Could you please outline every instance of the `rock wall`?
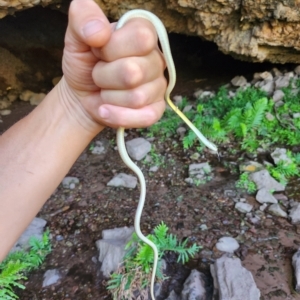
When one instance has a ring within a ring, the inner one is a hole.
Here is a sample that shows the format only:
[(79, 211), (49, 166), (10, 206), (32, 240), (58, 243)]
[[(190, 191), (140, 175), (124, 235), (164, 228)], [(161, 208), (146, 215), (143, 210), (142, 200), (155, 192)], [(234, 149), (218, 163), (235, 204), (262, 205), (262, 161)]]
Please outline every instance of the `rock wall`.
[[(169, 32), (173, 32), (191, 35), (197, 35), (209, 41), (215, 42), (221, 51), (240, 59), (259, 62), (268, 61), (275, 63), (285, 63), (289, 62), (300, 63), (300, 0), (95, 0), (110, 18), (117, 19), (128, 10), (136, 8), (142, 8), (152, 11), (162, 19)], [(57, 3), (62, 0), (0, 0), (0, 18), (13, 13), (18, 10), (30, 7), (37, 4), (46, 5), (50, 3)]]

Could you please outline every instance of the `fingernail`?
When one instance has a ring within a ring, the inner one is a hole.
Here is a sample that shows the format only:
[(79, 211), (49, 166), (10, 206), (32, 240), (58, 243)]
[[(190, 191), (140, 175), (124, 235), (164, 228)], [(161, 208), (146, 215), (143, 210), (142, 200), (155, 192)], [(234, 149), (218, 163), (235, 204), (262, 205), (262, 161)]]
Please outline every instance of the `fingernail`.
[(100, 107), (99, 110), (99, 114), (102, 119), (106, 119), (109, 117), (109, 113), (110, 114), (108, 109), (103, 107)]
[(102, 21), (98, 20), (92, 20), (85, 25), (83, 29), (83, 33), (85, 37), (89, 37), (101, 31), (104, 27), (104, 25)]

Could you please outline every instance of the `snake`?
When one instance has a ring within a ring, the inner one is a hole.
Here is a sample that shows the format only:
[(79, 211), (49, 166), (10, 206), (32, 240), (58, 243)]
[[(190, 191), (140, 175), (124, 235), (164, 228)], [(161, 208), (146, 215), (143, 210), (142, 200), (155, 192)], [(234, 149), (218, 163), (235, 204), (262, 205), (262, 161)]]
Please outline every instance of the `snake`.
[[(170, 99), (170, 95), (176, 83), (176, 71), (171, 51), (167, 32), (165, 27), (161, 20), (154, 14), (146, 10), (140, 9), (135, 9), (127, 12), (120, 18), (116, 25), (115, 30), (122, 28), (129, 20), (136, 18), (142, 18), (148, 20), (154, 27), (156, 31), (164, 57), (168, 71), (169, 79), (164, 98), (167, 103), (174, 111), (190, 128), (206, 147), (217, 153), (218, 151), (217, 146), (208, 140), (178, 108)], [(123, 127), (119, 127), (116, 134), (117, 146), (120, 156), (126, 166), (134, 172), (138, 178), (140, 186), (140, 196), (134, 220), (134, 229), (138, 238), (151, 247), (154, 255), (150, 289), (150, 293), (152, 300), (155, 300), (154, 291), (154, 286), (159, 254), (156, 245), (151, 241), (141, 232), (140, 225), (141, 217), (146, 197), (146, 184), (144, 176), (140, 169), (130, 158), (127, 152), (125, 142), (124, 134), (125, 128)]]

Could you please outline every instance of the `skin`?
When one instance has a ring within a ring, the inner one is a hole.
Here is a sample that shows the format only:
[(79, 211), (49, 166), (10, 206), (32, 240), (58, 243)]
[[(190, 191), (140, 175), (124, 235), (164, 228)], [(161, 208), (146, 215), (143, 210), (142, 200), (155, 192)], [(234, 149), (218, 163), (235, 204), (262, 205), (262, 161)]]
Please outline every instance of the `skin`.
[(157, 46), (157, 39), (155, 29), (146, 19), (133, 19), (119, 30), (114, 32), (114, 24), (110, 24), (100, 8), (91, 0), (74, 0), (71, 4), (69, 12), (69, 22), (65, 38), (65, 45), (62, 65), (64, 75), (61, 80), (46, 97), (42, 103), (27, 116), (9, 129), (0, 138), (0, 262), (4, 259), (11, 248), (68, 172), (78, 157), (89, 144), (91, 140), (107, 126), (111, 127), (140, 128), (150, 126), (160, 118), (165, 108), (164, 94), (166, 87), (166, 81), (163, 75), (165, 65), (162, 55)]

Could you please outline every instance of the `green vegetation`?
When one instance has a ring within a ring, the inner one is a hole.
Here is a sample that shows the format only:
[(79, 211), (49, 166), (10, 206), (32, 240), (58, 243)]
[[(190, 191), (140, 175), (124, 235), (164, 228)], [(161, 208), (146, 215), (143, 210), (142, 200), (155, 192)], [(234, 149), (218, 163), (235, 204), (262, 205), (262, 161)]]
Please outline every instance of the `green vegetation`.
[[(221, 87), (217, 93), (212, 97), (196, 100), (195, 109), (186, 113), (186, 115), (193, 123), (210, 141), (223, 146), (234, 143), (234, 151), (238, 152), (245, 151), (249, 153), (254, 153), (259, 147), (268, 151), (278, 145), (283, 145), (292, 146), (299, 145), (300, 137), (300, 117), (293, 117), (293, 114), (300, 114), (300, 79), (293, 79), (288, 87), (282, 89), (285, 95), (280, 105), (276, 104), (272, 98), (268, 98), (265, 92), (254, 87), (249, 87), (245, 89), (239, 89), (232, 98), (226, 87)], [(157, 123), (148, 129), (147, 134), (150, 136), (160, 136), (164, 138), (174, 135), (177, 129), (180, 125), (184, 125), (182, 120), (171, 110), (167, 110), (163, 118)], [(290, 154), (292, 163), (281, 162), (276, 166), (272, 166), (267, 168), (271, 175), (285, 185), (291, 176), (300, 176), (298, 169), (300, 165), (300, 152), (294, 155)], [(196, 145), (198, 151), (203, 150), (203, 145), (199, 144), (199, 140), (195, 135), (192, 130), (188, 130), (183, 140), (183, 146), (186, 150)], [(236, 187), (244, 188), (250, 193), (255, 192), (256, 188), (255, 184), (249, 180), (247, 173), (242, 173)], [(179, 108), (182, 110), (187, 103), (187, 99), (185, 97)]]
[(252, 181), (249, 178), (249, 173), (245, 172), (241, 174), (239, 179), (236, 183), (236, 187), (247, 190), (247, 191), (249, 194), (254, 193), (257, 189), (256, 184)]
[(42, 263), (47, 255), (51, 252), (51, 248), (49, 236), (49, 231), (45, 231), (41, 240), (34, 237), (29, 240), (30, 247), (29, 251), (23, 251), (23, 250), (14, 252), (8, 255), (6, 259), (0, 264), (0, 300), (7, 300), (18, 299), (18, 296), (14, 292), (14, 288), (25, 289), (25, 286), (18, 281), (23, 280), (27, 279), (26, 275), (31, 271), (37, 269)]
[[(285, 96), (283, 105), (276, 108), (273, 100), (268, 98), (266, 94), (262, 91), (253, 87), (237, 91), (234, 97), (230, 98), (228, 91), (225, 87), (221, 87), (215, 96), (208, 99), (198, 99), (195, 104), (196, 110), (190, 111), (186, 114), (196, 127), (199, 128), (204, 135), (213, 142), (225, 144), (230, 141), (237, 142), (237, 147), (250, 152), (254, 152), (259, 146), (264, 148), (279, 144), (295, 145), (299, 143), (300, 137), (300, 118), (287, 118), (287, 116), (300, 112), (300, 92), (293, 89), (291, 85), (296, 85), (300, 88), (300, 80), (296, 80), (287, 88), (283, 89)], [(174, 112), (167, 110), (162, 120), (148, 129), (148, 135), (153, 136), (157, 134), (161, 136), (166, 137), (173, 135), (182, 121)], [(187, 149), (193, 146), (198, 140), (193, 132), (190, 129), (183, 140), (183, 146)], [(181, 105), (180, 110), (185, 105), (187, 100), (185, 98)]]
[[(149, 286), (150, 282), (153, 260), (154, 257), (152, 248), (143, 242), (134, 233), (132, 238), (126, 246), (127, 252), (124, 259), (124, 264), (116, 272), (112, 274), (111, 279), (109, 280), (107, 289), (109, 289), (114, 299), (132, 299), (134, 291), (138, 289), (141, 291)], [(151, 241), (155, 243), (158, 248), (159, 258), (158, 268), (156, 274), (157, 280), (161, 280), (165, 279), (162, 270), (161, 260), (165, 253), (169, 251), (172, 251), (178, 254), (178, 262), (183, 264), (185, 263), (199, 251), (200, 247), (195, 244), (189, 247), (187, 245), (188, 239), (183, 242), (179, 242), (175, 236), (171, 234), (168, 234), (168, 227), (163, 222), (154, 228), (154, 233), (147, 236)]]

